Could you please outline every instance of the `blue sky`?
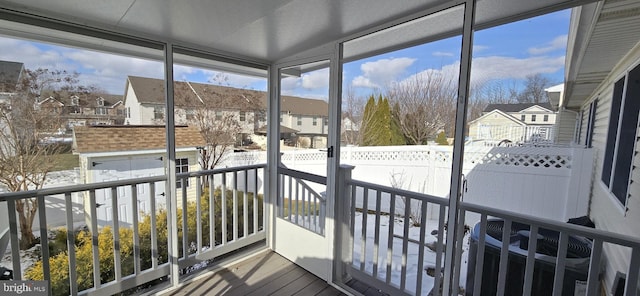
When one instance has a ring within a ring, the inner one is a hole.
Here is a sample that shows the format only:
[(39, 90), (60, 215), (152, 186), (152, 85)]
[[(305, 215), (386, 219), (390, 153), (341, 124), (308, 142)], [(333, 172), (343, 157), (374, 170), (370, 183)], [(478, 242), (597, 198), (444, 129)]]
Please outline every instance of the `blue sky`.
[[(570, 11), (566, 10), (481, 31), (475, 32), (472, 74), (472, 81), (479, 84), (506, 83), (520, 85), (527, 75), (541, 73), (555, 83), (561, 83), (564, 75), (564, 60)], [(79, 72), (82, 84), (96, 85), (113, 94), (123, 94), (126, 75), (163, 78), (163, 67), (160, 62), (134, 58), (9, 38), (0, 36), (0, 60), (24, 62), (26, 68), (37, 68), (62, 69)], [(459, 66), (460, 50), (460, 36), (393, 52), (349, 63), (344, 66), (343, 89), (352, 88), (358, 95), (365, 96), (381, 90), (391, 83), (400, 82), (424, 71), (439, 71), (445, 73), (456, 73)], [(284, 94), (326, 99), (328, 92), (328, 71), (325, 69), (303, 75), (297, 78), (288, 78), (282, 82)], [(220, 77), (220, 72), (176, 65), (174, 69), (176, 79), (207, 83), (216, 83), (214, 77)], [(223, 73), (224, 85), (261, 90), (266, 90), (266, 79)]]

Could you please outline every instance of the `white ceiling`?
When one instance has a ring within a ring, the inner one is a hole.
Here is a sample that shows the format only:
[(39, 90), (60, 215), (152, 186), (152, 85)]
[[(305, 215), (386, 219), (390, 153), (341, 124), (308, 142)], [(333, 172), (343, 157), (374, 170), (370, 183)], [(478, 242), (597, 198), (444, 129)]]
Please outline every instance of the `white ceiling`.
[[(404, 0), (400, 1), (374, 0), (197, 0), (186, 1), (165, 0), (0, 0), (0, 18), (13, 19), (13, 15), (24, 13), (57, 21), (104, 30), (160, 42), (167, 42), (236, 58), (264, 63), (276, 61), (341, 40), (377, 26), (409, 19), (421, 12), (432, 10), (439, 6), (460, 3), (465, 1), (429, 0)], [(345, 50), (347, 58), (361, 57), (388, 49), (391, 43), (395, 48), (459, 34), (462, 22), (460, 13), (445, 13), (438, 19), (432, 18), (429, 26), (422, 26), (417, 29), (390, 32), (385, 38), (368, 38), (351, 47), (352, 52)], [(478, 28), (484, 28), (588, 2), (583, 0), (478, 0), (476, 22)], [(43, 39), (55, 39), (50, 35), (22, 28), (8, 32), (14, 34), (20, 33), (31, 38), (38, 36)], [(72, 44), (91, 43), (84, 46), (99, 47), (85, 39), (76, 37)], [(63, 40), (65, 36), (54, 36)]]

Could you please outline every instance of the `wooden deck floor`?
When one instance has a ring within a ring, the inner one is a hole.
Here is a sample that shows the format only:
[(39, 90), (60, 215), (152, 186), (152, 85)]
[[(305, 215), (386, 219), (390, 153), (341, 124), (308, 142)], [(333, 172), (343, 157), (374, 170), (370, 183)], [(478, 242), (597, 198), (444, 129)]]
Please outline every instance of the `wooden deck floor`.
[(221, 270), (211, 275), (196, 279), (161, 295), (254, 295), (258, 296), (271, 295), (345, 295), (319, 278), (277, 254), (266, 250), (260, 254)]

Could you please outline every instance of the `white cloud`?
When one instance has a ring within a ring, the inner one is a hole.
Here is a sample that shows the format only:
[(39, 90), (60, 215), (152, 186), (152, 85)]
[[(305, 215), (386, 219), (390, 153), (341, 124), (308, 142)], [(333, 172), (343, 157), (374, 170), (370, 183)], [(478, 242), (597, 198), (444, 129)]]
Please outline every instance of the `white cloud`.
[(432, 55), (438, 57), (453, 57), (454, 55), (454, 54), (450, 52), (446, 52), (436, 51), (437, 52), (433, 52)]
[(528, 53), (534, 55), (540, 55), (548, 53), (557, 50), (565, 49), (567, 45), (568, 36), (566, 35), (560, 35), (555, 38), (544, 46), (540, 47), (533, 47), (528, 49)]
[(208, 78), (208, 83), (212, 83), (217, 84), (239, 88), (250, 88), (252, 84), (262, 81), (266, 81), (266, 78), (262, 78), (231, 73), (209, 70), (198, 70), (204, 73)]
[(486, 50), (490, 48), (489, 46), (479, 45), (473, 45), (473, 52), (476, 53)]
[(308, 89), (321, 89), (329, 87), (329, 69), (327, 68), (307, 73), (308, 74), (303, 74), (301, 78), (302, 82), (301, 84), (303, 88)]
[(401, 74), (405, 72), (407, 68), (417, 60), (412, 58), (393, 58), (391, 59), (382, 59), (372, 62), (363, 63), (361, 66), (362, 75), (355, 77), (352, 81), (353, 86), (357, 87), (376, 88), (381, 87), (390, 82), (395, 80)]
[[(530, 75), (541, 73), (543, 74), (556, 72), (564, 67), (564, 56), (558, 57), (542, 57), (518, 58), (498, 56), (492, 56), (488, 57), (473, 58), (471, 77), (471, 83), (475, 85), (481, 85), (491, 80), (514, 79), (523, 79)], [(410, 81), (422, 75), (444, 75), (456, 80), (459, 72), (460, 62), (455, 63), (443, 66), (441, 69), (428, 69), (417, 73), (397, 83), (402, 83)]]

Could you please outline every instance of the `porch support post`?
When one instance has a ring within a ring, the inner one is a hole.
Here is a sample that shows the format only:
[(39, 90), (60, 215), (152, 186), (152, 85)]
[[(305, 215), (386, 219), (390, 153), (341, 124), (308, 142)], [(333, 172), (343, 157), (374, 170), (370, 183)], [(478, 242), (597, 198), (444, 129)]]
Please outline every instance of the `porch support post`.
[(461, 56), (455, 126), (454, 144), (453, 151), (453, 160), (449, 199), (445, 261), (445, 275), (443, 286), (443, 295), (457, 295), (459, 286), (459, 273), (460, 269), (459, 262), (455, 262), (456, 257), (454, 253), (456, 249), (456, 244), (461, 243), (456, 241), (457, 235), (457, 228), (459, 205), (461, 194), (464, 147), (465, 124), (467, 112), (471, 69), (473, 36), (473, 26), (475, 14), (475, 0), (467, 0), (465, 4)]
[[(333, 158), (328, 158), (327, 169), (327, 203), (326, 224), (325, 233), (328, 243), (328, 250), (327, 254), (331, 254), (333, 258), (331, 265), (332, 269), (328, 274), (328, 283), (334, 282), (334, 274), (337, 266), (342, 264), (338, 251), (341, 247), (338, 228), (342, 227), (338, 223), (343, 213), (338, 212), (336, 205), (341, 203), (345, 194), (338, 179), (340, 175), (340, 146), (342, 102), (343, 44), (339, 42), (335, 46), (330, 62), (329, 89), (329, 119), (327, 144), (327, 148), (333, 147)], [(342, 280), (342, 276), (338, 274), (338, 280)]]
[(266, 207), (265, 211), (266, 215), (267, 244), (270, 249), (275, 250), (276, 246), (275, 235), (275, 224), (278, 189), (278, 168), (280, 161), (280, 135), (279, 131), (280, 127), (280, 102), (279, 98), (280, 88), (280, 75), (279, 70), (275, 65), (271, 65), (268, 70), (269, 75), (268, 84), (267, 117), (268, 126), (267, 133), (267, 137), (268, 149), (266, 175), (267, 179), (265, 183), (267, 186), (265, 192)]
[(177, 212), (176, 185), (176, 172), (175, 161), (176, 157), (175, 148), (175, 130), (174, 103), (173, 72), (173, 48), (171, 43), (166, 43), (164, 48), (165, 84), (165, 116), (166, 122), (165, 126), (166, 134), (167, 160), (166, 164), (167, 180), (165, 183), (165, 193), (168, 200), (167, 207), (168, 217), (169, 221), (168, 226), (169, 256), (171, 285), (176, 287), (179, 283), (178, 246)]

